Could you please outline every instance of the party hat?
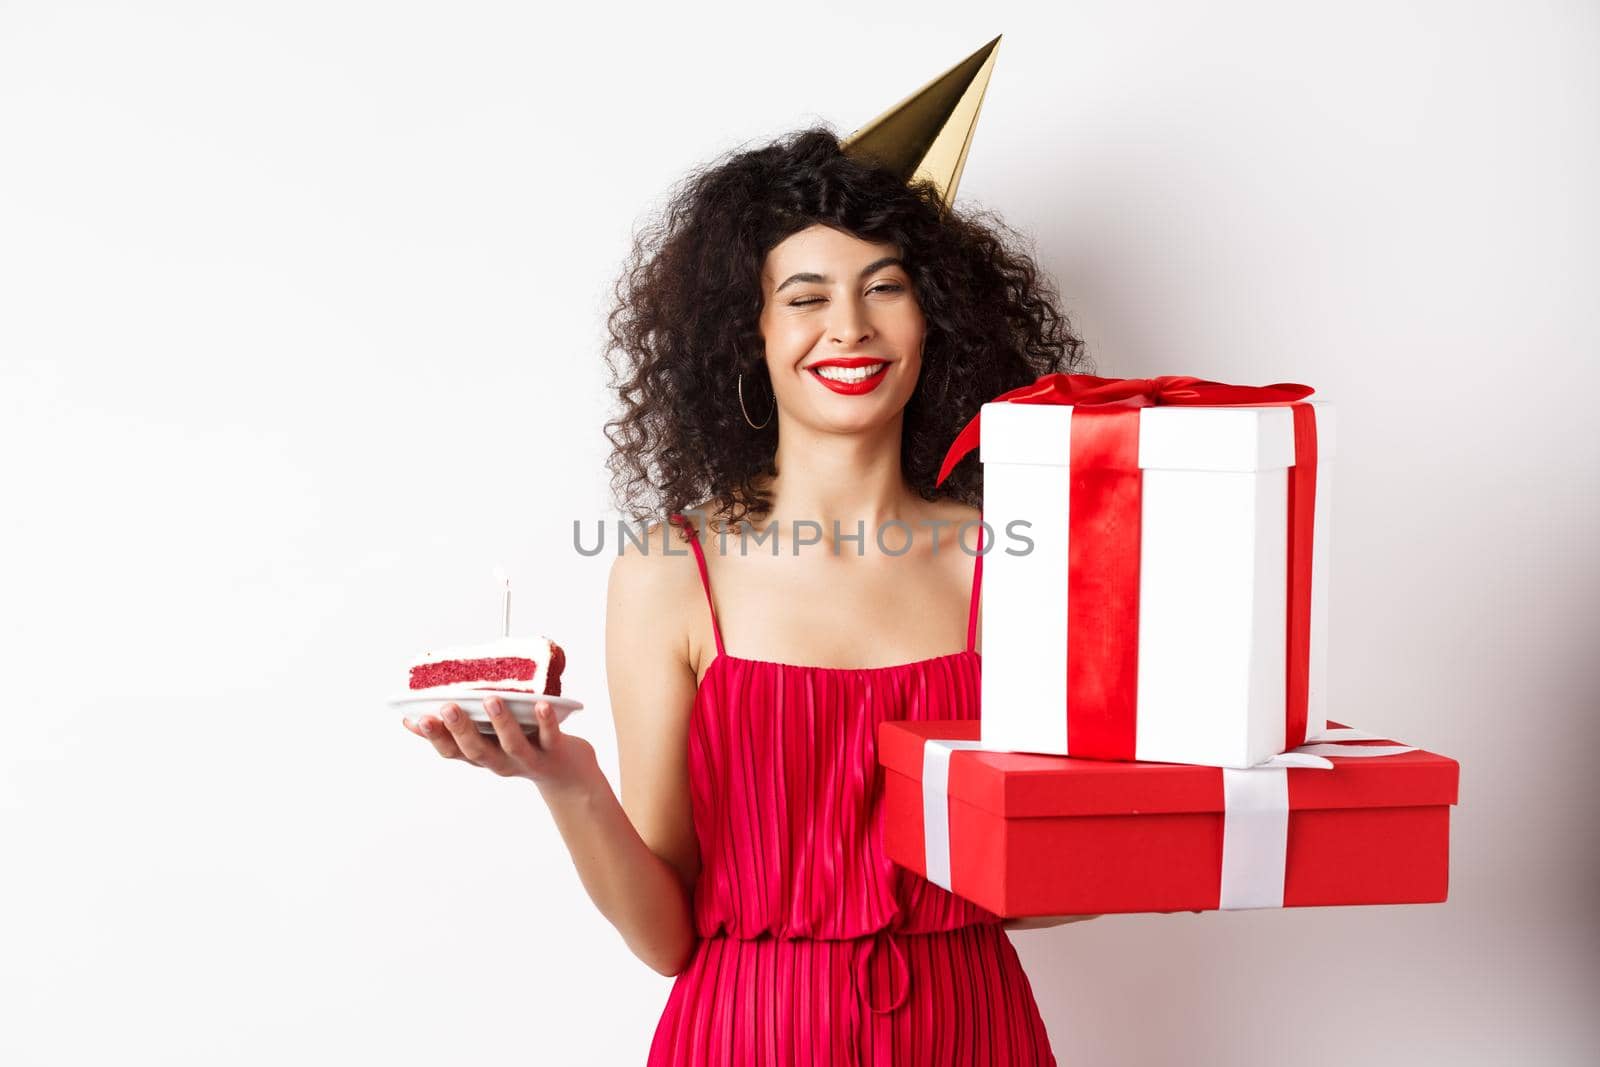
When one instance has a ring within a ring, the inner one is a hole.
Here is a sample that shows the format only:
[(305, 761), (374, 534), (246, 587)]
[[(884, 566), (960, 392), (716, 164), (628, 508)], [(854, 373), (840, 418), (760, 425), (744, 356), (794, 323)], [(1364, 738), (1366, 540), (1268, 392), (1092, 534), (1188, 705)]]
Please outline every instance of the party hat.
[(870, 160), (901, 175), (907, 181), (928, 180), (934, 183), (946, 210), (952, 204), (993, 66), (1000, 35), (847, 137), (841, 144), (848, 155)]

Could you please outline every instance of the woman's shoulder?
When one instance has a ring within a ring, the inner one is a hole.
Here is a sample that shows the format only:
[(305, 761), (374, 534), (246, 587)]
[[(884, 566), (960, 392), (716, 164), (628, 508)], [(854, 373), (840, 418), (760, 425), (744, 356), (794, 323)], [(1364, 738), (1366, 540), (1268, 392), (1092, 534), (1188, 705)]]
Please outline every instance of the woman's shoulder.
[(957, 532), (971, 539), (982, 516), (981, 508), (969, 505), (961, 501), (947, 498), (930, 503), (930, 509), (935, 519), (942, 522), (952, 523)]
[(693, 550), (680, 526), (665, 519), (618, 524), (616, 552), (611, 564), (606, 593), (608, 641), (628, 650), (622, 658), (636, 664), (654, 657), (654, 649), (669, 649), (683, 670), (692, 670), (691, 631), (695, 623), (692, 613), (695, 605), (704, 601), (696, 565), (689, 557)]
[(699, 594), (700, 578), (693, 558), (696, 538), (704, 545), (708, 534), (708, 511), (703, 506), (685, 509), (673, 516), (618, 524), (616, 554), (612, 564), (612, 584), (620, 594), (649, 599), (656, 608), (683, 603), (687, 593)]
[(676, 600), (683, 583), (693, 574), (694, 567), (686, 568), (681, 557), (693, 552), (679, 525), (663, 518), (649, 522), (621, 522), (616, 529), (616, 554), (611, 560), (611, 585), (614, 597), (647, 598), (659, 602)]
[(970, 521), (976, 523), (981, 517), (981, 508), (956, 500), (944, 500), (939, 502), (947, 511), (949, 517), (962, 522)]

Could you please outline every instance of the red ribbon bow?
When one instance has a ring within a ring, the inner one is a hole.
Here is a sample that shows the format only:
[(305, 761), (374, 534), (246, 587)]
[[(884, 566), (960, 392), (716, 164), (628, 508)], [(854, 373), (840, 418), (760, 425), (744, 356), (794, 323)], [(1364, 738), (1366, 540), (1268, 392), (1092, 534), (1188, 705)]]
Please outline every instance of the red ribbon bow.
[[(999, 402), (1129, 408), (1164, 405), (1239, 406), (1265, 404), (1283, 404), (1302, 399), (1315, 391), (1310, 387), (1289, 382), (1265, 386), (1242, 386), (1209, 381), (1190, 376), (1162, 376), (1146, 379), (1113, 379), (1081, 374), (1050, 373), (1029, 384), (1000, 394), (991, 402)], [(945, 456), (935, 485), (941, 485), (955, 465), (980, 443), (980, 411), (962, 428)]]

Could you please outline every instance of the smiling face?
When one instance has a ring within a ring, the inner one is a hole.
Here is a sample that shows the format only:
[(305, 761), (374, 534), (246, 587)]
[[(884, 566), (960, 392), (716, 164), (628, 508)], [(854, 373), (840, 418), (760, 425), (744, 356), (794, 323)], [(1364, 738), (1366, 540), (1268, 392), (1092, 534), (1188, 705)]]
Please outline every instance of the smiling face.
[(901, 413), (920, 375), (925, 322), (908, 273), (894, 245), (872, 243), (816, 223), (781, 242), (767, 255), (761, 278), (763, 298), (760, 327), (777, 404), (785, 416), (820, 428), (843, 433), (879, 424)]

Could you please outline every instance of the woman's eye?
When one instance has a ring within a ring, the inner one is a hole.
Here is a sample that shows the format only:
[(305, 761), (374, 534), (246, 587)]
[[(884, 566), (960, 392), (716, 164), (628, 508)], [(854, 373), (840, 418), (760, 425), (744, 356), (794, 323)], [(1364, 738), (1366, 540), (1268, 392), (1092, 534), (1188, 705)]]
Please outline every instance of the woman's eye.
[[(890, 292), (899, 292), (904, 287), (897, 283), (881, 283), (868, 290), (868, 293), (881, 291)], [(821, 302), (822, 298), (812, 298), (791, 301), (789, 307), (802, 307)]]

